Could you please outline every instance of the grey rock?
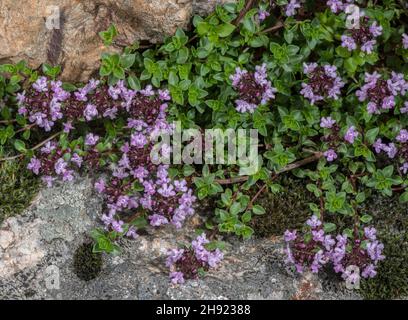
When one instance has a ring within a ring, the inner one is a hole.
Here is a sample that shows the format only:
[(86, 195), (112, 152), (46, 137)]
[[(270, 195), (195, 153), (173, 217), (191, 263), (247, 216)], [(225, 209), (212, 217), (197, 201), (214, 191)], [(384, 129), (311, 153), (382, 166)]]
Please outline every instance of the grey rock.
[[(283, 246), (280, 239), (255, 239), (247, 241), (240, 241), (236, 239), (226, 239), (227, 245), (225, 258), (219, 268), (208, 273), (204, 278), (186, 281), (184, 285), (173, 285), (169, 282), (168, 273), (164, 263), (167, 249), (174, 247), (181, 242), (189, 242), (194, 235), (194, 227), (200, 221), (198, 217), (192, 218), (184, 229), (178, 231), (171, 227), (149, 231), (135, 240), (121, 240), (122, 253), (116, 256), (103, 255), (104, 264), (101, 274), (93, 280), (86, 282), (79, 279), (73, 271), (73, 256), (76, 248), (86, 240), (91, 229), (98, 226), (97, 216), (101, 214), (101, 199), (92, 192), (92, 180), (80, 177), (76, 182), (64, 184), (43, 190), (35, 203), (19, 217), (6, 220), (0, 228), (0, 255), (14, 260), (12, 266), (0, 268), (0, 299), (212, 299), (216, 300), (235, 299), (359, 299), (358, 294), (345, 290), (342, 284), (331, 281), (329, 287), (324, 279), (308, 274), (301, 276), (294, 274), (285, 267), (282, 250)], [(21, 247), (21, 243), (25, 244), (26, 248), (33, 251), (15, 250)], [(33, 260), (26, 257), (34, 252), (38, 253)], [(19, 226), (10, 229), (10, 224)], [(22, 255), (24, 259), (17, 259)]]

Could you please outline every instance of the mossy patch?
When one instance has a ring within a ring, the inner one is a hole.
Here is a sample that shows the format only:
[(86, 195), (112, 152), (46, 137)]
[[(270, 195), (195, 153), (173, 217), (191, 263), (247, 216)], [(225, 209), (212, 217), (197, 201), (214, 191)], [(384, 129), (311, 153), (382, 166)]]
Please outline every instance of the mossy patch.
[(379, 233), (379, 237), (384, 244), (384, 254), (387, 258), (380, 262), (378, 268), (378, 273), (376, 277), (362, 282), (360, 293), (367, 299), (395, 299), (408, 297), (408, 205), (398, 202), (398, 195), (388, 198), (381, 195), (377, 195), (368, 201), (364, 209), (365, 211), (373, 216), (373, 222), (377, 228)]
[(74, 255), (74, 269), (75, 273), (80, 279), (85, 281), (89, 281), (96, 278), (100, 273), (102, 269), (103, 260), (102, 259), (102, 255), (99, 253), (93, 253), (93, 242), (86, 242), (78, 247)]
[(284, 175), (276, 182), (283, 186), (282, 192), (276, 193), (266, 192), (259, 197), (256, 203), (264, 207), (267, 212), (263, 215), (254, 217), (251, 222), (251, 226), (255, 231), (255, 236), (260, 237), (267, 237), (277, 235), (281, 235), (288, 229), (301, 229), (306, 220), (310, 217), (310, 211), (308, 203), (317, 201), (314, 195), (305, 188), (305, 181), (293, 177), (289, 175)]
[(31, 202), (40, 189), (40, 184), (39, 179), (26, 169), (25, 161), (16, 160), (12, 161), (0, 162), (0, 223), (7, 218), (14, 215), (20, 214)]

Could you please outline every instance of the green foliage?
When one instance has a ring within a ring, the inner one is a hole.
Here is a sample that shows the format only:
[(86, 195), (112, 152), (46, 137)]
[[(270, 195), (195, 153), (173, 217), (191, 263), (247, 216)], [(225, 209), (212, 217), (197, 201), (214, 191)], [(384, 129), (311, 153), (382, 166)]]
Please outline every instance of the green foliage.
[[(35, 141), (37, 140), (31, 136), (31, 126), (27, 124), (27, 119), (24, 117), (16, 114), (16, 94), (24, 88), (26, 84), (35, 81), (38, 77), (38, 73), (28, 68), (26, 62), (22, 61), (14, 65), (8, 64), (0, 65), (0, 157), (4, 156), (15, 148), (17, 152), (25, 152), (24, 143), (30, 140)], [(59, 67), (53, 67), (46, 65), (44, 65), (43, 69), (49, 76), (54, 77), (59, 73)]]

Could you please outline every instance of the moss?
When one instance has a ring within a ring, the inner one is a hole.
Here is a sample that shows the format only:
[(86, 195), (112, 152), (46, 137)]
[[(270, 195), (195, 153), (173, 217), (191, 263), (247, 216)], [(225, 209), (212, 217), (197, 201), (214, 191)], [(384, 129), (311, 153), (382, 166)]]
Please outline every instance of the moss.
[(0, 162), (0, 223), (8, 217), (21, 213), (31, 202), (39, 190), (40, 184), (39, 179), (26, 169), (26, 165), (24, 161), (16, 160), (14, 161), (10, 161)]
[(378, 268), (378, 273), (376, 277), (362, 282), (360, 291), (364, 298), (369, 299), (395, 299), (408, 297), (408, 208), (407, 204), (403, 204), (398, 201), (398, 195), (388, 198), (381, 195), (377, 195), (369, 200), (363, 209), (373, 216), (373, 222), (377, 228), (379, 233), (379, 237), (384, 244), (384, 254), (387, 258), (380, 262)]
[(365, 299), (391, 299), (404, 298), (408, 297), (408, 238), (407, 234), (395, 234), (386, 232), (381, 234), (380, 237), (385, 247), (384, 252), (386, 259), (379, 264), (377, 276), (375, 278), (363, 281), (361, 285), (361, 293)]
[(314, 195), (305, 189), (305, 181), (286, 175), (276, 182), (283, 186), (283, 191), (276, 194), (269, 192), (262, 195), (258, 198), (257, 203), (263, 206), (267, 210), (264, 215), (252, 217), (251, 226), (255, 231), (255, 236), (260, 237), (269, 237), (275, 235), (281, 236), (286, 229), (301, 229), (304, 223), (310, 216), (310, 211), (308, 203), (317, 201)]
[(100, 273), (102, 269), (102, 263), (103, 265), (102, 256), (100, 253), (93, 253), (93, 242), (87, 242), (78, 247), (74, 255), (74, 269), (75, 273), (80, 279), (85, 281), (89, 281), (97, 277)]

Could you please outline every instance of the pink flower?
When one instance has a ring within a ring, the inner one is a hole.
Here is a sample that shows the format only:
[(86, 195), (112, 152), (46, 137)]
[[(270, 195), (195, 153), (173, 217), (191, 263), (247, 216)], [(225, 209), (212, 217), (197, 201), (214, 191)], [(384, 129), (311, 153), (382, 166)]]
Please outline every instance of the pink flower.
[(100, 193), (103, 193), (104, 192), (106, 187), (105, 183), (103, 179), (98, 179), (100, 180), (96, 181), (94, 186), (96, 190)]
[(171, 282), (174, 284), (183, 284), (185, 282), (183, 273), (181, 272), (172, 272), (170, 275)]
[(359, 135), (358, 131), (356, 131), (354, 126), (351, 126), (347, 131), (344, 137), (345, 140), (351, 144), (353, 144), (355, 140), (358, 136)]
[(408, 131), (404, 129), (401, 129), (397, 137), (396, 136), (396, 140), (402, 143), (404, 143), (408, 141)]
[(85, 140), (85, 145), (88, 146), (92, 146), (96, 145), (99, 140), (99, 136), (92, 134), (94, 133), (90, 133), (86, 135)]
[(337, 122), (329, 116), (330, 117), (323, 117), (321, 118), (320, 127), (325, 128), (332, 128), (332, 126)]
[(96, 106), (92, 104), (88, 104), (85, 109), (84, 112), (84, 116), (87, 121), (89, 121), (96, 117), (98, 114), (98, 112)]
[(326, 157), (327, 161), (331, 162), (335, 160), (338, 157), (335, 151), (331, 149), (330, 149), (326, 151), (325, 151), (323, 155)]

